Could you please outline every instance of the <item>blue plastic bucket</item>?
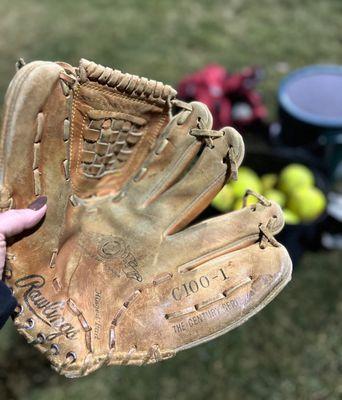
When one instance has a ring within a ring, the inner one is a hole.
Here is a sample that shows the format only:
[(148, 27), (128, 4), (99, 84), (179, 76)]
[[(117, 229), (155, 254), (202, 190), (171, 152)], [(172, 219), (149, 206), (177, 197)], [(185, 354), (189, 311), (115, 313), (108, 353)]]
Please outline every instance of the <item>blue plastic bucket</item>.
[(321, 157), (330, 177), (335, 181), (342, 179), (342, 66), (334, 65), (317, 65), (306, 67), (293, 72), (283, 79), (280, 85), (278, 95), (280, 120), (282, 128), (281, 135), (282, 142), (289, 146), (299, 146), (304, 147), (313, 152), (316, 156)]

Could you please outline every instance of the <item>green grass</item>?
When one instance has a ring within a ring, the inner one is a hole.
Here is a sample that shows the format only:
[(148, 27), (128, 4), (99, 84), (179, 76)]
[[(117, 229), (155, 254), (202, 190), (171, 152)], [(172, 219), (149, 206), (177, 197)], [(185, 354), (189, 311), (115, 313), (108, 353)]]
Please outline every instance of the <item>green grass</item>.
[(200, 0), (196, 1), (182, 0), (61, 0), (57, 1), (25, 0), (0, 0), (1, 11), (0, 24), (0, 95), (3, 95), (9, 80), (13, 74), (15, 60), (21, 56), (28, 60), (38, 59), (63, 60), (75, 64), (83, 57), (136, 74), (155, 78), (174, 84), (185, 74), (192, 72), (210, 62), (220, 62), (230, 70), (236, 70), (247, 65), (254, 64), (264, 67), (267, 73), (267, 79), (261, 87), (266, 97), (269, 106), (273, 106), (277, 84), (282, 75), (278, 64), (285, 61), (290, 69), (312, 63), (337, 63), (342, 61), (341, 30), (342, 1), (338, 0), (258, 0)]
[[(75, 64), (83, 57), (136, 74), (156, 78), (175, 85), (184, 74), (195, 70), (210, 62), (219, 62), (232, 71), (252, 64), (264, 67), (267, 75), (260, 88), (273, 115), (278, 81), (284, 75), (282, 62), (289, 70), (312, 63), (342, 63), (341, 29), (342, 5), (341, 0), (278, 0), (200, 0), (194, 1), (172, 0), (86, 0), (82, 1), (0, 0), (0, 95), (2, 99), (13, 72), (16, 59), (21, 56), (27, 60), (42, 59), (62, 60)], [(139, 368), (130, 367), (101, 369), (89, 377), (73, 381), (60, 377), (50, 370), (44, 359), (17, 334), (9, 322), (0, 335), (0, 400), (61, 400), (68, 397), (72, 400), (147, 399), (226, 399), (317, 400), (342, 398), (342, 354), (341, 335), (342, 329), (341, 254), (335, 253), (307, 254), (298, 267), (292, 282), (274, 302), (242, 327), (212, 342), (179, 354), (176, 358), (156, 365)]]

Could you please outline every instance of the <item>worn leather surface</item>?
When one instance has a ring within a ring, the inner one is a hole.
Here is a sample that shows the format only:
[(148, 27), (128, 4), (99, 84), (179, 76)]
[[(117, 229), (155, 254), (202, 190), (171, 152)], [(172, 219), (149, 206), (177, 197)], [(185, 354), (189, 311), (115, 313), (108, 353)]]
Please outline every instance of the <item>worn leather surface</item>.
[(81, 60), (78, 69), (64, 63), (33, 62), (19, 70), (11, 83), (6, 96), (0, 158), (1, 210), (24, 207), (42, 193), (49, 198), (46, 219), (26, 236), (15, 238), (9, 247), (5, 277), (20, 305), (14, 322), (18, 331), (47, 356), (55, 370), (69, 377), (83, 376), (103, 365), (147, 364), (169, 358), (177, 352), (214, 338), (238, 326), (272, 300), (291, 278), (291, 261), (285, 248), (272, 238), (283, 228), (282, 212), (278, 205), (267, 201), (193, 225), (188, 225), (208, 204), (242, 162), (244, 147), (241, 136), (231, 127), (218, 132), (211, 130), (212, 119), (207, 107), (200, 103), (185, 104), (176, 100), (176, 92), (169, 86)]

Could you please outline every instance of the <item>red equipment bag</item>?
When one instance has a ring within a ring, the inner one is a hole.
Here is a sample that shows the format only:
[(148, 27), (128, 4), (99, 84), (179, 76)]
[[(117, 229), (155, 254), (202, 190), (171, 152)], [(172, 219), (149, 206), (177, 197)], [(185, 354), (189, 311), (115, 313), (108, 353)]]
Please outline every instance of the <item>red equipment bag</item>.
[(229, 74), (225, 68), (219, 65), (213, 64), (207, 66), (201, 70), (182, 79), (178, 86), (178, 91), (179, 97), (187, 101), (196, 100), (205, 103), (209, 108), (213, 115), (214, 123), (214, 129), (219, 129), (224, 126), (233, 126), (240, 129), (256, 122), (264, 120), (267, 115), (267, 111), (262, 101), (261, 97), (255, 90), (256, 83), (260, 80), (261, 69), (249, 67), (238, 73), (233, 74)]

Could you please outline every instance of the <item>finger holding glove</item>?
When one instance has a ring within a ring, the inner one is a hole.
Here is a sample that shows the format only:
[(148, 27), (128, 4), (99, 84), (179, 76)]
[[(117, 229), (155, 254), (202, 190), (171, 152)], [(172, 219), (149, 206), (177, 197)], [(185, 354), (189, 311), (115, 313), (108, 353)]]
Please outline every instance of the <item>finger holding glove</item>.
[[(44, 217), (47, 209), (46, 203), (47, 199), (46, 196), (40, 196), (25, 209), (15, 209), (4, 212), (0, 214), (0, 276), (2, 279), (6, 256), (6, 239), (15, 235), (22, 233), (24, 230), (32, 228)], [(1, 279), (0, 282), (0, 330), (13, 312), (17, 304), (16, 300), (9, 289)]]

